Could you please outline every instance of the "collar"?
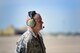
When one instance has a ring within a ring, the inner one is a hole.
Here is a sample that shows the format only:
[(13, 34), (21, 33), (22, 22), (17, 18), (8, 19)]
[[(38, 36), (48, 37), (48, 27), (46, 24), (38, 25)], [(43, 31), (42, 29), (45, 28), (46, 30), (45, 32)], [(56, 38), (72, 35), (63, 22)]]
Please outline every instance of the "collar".
[[(30, 31), (32, 35), (36, 38), (37, 38), (37, 37), (33, 31), (31, 27), (28, 27), (28, 31)], [(41, 35), (40, 32), (38, 32), (39, 36)]]

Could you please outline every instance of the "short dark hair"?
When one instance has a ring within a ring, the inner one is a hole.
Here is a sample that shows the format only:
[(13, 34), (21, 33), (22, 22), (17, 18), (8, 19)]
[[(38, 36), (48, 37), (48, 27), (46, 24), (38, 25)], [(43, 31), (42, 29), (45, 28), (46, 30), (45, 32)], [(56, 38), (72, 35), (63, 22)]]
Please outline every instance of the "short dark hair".
[(32, 18), (35, 16), (36, 13), (37, 15), (36, 11), (29, 11), (28, 14), (29, 17)]

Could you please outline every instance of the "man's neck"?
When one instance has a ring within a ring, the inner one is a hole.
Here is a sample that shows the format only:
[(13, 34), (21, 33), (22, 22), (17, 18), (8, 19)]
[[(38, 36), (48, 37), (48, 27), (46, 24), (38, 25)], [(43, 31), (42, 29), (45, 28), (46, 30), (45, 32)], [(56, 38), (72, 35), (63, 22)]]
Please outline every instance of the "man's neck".
[(33, 29), (32, 28), (33, 32), (37, 34), (37, 33), (40, 31), (34, 28)]
[(36, 36), (38, 33), (38, 31), (33, 31), (35, 34)]
[(31, 30), (32, 30), (36, 36), (40, 34), (38, 34), (39, 32), (40, 31), (34, 28), (28, 27), (30, 31)]

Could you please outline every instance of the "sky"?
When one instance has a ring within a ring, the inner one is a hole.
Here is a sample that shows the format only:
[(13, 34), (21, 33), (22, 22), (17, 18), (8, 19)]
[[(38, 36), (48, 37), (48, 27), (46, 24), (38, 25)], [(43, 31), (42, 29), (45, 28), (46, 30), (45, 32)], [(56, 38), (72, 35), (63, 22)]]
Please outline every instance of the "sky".
[(80, 1), (78, 0), (0, 0), (0, 29), (2, 29), (8, 26), (8, 25), (12, 25), (16, 28), (18, 28), (22, 26), (26, 26), (26, 22), (27, 16), (28, 11), (30, 11), (34, 10), (41, 15), (43, 20), (44, 24), (43, 24), (45, 27), (43, 31), (48, 32), (80, 32)]

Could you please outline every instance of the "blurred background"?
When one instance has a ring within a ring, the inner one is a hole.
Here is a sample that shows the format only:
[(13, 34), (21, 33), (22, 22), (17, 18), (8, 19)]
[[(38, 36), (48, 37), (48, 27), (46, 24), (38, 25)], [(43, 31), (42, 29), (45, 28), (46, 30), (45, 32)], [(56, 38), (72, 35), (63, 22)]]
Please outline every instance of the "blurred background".
[(42, 19), (44, 23), (43, 25), (46, 27), (42, 30), (41, 31), (43, 35), (44, 41), (46, 48), (47, 53), (80, 53), (79, 49), (80, 51), (80, 0), (0, 0), (0, 53), (16, 53), (15, 49), (16, 47), (16, 43), (19, 38), (27, 29), (26, 21), (28, 14), (27, 15), (28, 11), (36, 10), (35, 11), (39, 13), (40, 13), (40, 14), (42, 17)]

